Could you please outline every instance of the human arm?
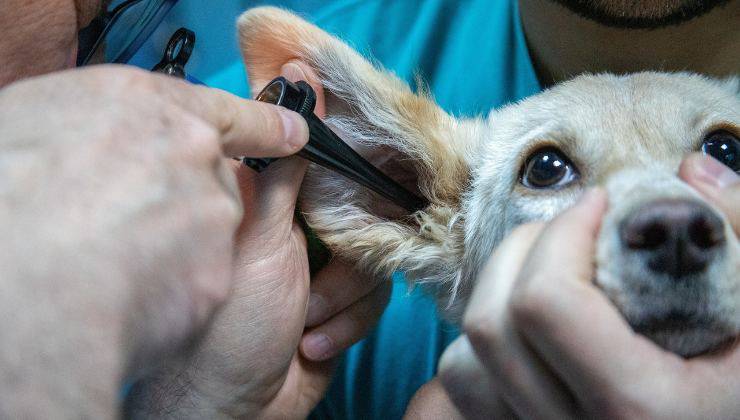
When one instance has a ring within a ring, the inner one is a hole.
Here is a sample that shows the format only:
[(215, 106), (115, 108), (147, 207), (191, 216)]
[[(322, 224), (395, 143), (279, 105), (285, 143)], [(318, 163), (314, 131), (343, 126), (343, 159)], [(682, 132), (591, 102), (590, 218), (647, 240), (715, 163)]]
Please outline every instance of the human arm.
[[(275, 163), (258, 175), (246, 168), (237, 169), (241, 194), (245, 205), (245, 215), (237, 235), (233, 292), (205, 335), (186, 359), (170, 362), (139, 382), (127, 402), (127, 415), (138, 418), (304, 418), (323, 396), (331, 376), (333, 364), (332, 357), (362, 337), (375, 322), (385, 306), (388, 296), (387, 285), (356, 272), (347, 264), (335, 259), (309, 280), (305, 238), (300, 227), (294, 220), (295, 202), (307, 164), (301, 159), (289, 158)], [(293, 62), (283, 66), (282, 74), (292, 80), (308, 80), (317, 92), (316, 115), (323, 115), (322, 91), (312, 70), (303, 64)], [(312, 334), (324, 334), (332, 346), (328, 349), (312, 348)], [(311, 294), (321, 294), (322, 305), (312, 308), (309, 302)]]
[(4, 236), (0, 267), (3, 287), (0, 366), (0, 413), (9, 417), (81, 416), (115, 417), (118, 409), (118, 390), (123, 379), (149, 367), (156, 360), (180, 349), (192, 334), (204, 326), (216, 306), (225, 299), (231, 285), (233, 234), (241, 219), (242, 209), (228, 155), (276, 156), (294, 153), (307, 139), (307, 129), (300, 117), (269, 106), (138, 70), (117, 66), (63, 72), (16, 82), (0, 90), (0, 137), (2, 184), (0, 195), (0, 222)]

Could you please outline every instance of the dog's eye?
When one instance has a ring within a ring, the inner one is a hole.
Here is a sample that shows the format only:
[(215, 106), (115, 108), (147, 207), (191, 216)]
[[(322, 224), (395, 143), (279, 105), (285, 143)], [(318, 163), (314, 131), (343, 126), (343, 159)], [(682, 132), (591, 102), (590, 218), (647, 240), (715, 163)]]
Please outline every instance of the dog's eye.
[(563, 186), (571, 182), (577, 178), (578, 174), (574, 166), (562, 152), (557, 149), (549, 147), (550, 148), (541, 149), (532, 154), (527, 160), (523, 168), (522, 173), (521, 181), (524, 186), (531, 188), (551, 188)]
[(740, 172), (740, 142), (736, 136), (729, 132), (724, 130), (719, 130), (710, 133), (706, 136), (701, 147), (702, 152), (709, 155), (723, 163), (736, 172)]

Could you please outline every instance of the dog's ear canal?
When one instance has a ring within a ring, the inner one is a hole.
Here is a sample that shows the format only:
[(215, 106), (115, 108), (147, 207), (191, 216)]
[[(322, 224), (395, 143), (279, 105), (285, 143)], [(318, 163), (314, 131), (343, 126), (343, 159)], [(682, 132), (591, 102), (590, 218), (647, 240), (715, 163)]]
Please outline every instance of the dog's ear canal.
[[(282, 65), (293, 59), (302, 60), (314, 69), (324, 88), (326, 108), (326, 122), (345, 140), (377, 149), (388, 148), (401, 154), (400, 158), (413, 163), (419, 179), (418, 189), (430, 202), (456, 200), (460, 195), (460, 189), (467, 181), (468, 172), (464, 156), (465, 146), (457, 143), (461, 137), (452, 135), (456, 121), (443, 111), (423, 92), (419, 94), (412, 92), (408, 85), (390, 73), (377, 70), (371, 63), (341, 41), (303, 19), (278, 8), (262, 7), (247, 11), (238, 20), (239, 39), (252, 91), (257, 92), (279, 74)], [(371, 155), (370, 161), (378, 163)]]

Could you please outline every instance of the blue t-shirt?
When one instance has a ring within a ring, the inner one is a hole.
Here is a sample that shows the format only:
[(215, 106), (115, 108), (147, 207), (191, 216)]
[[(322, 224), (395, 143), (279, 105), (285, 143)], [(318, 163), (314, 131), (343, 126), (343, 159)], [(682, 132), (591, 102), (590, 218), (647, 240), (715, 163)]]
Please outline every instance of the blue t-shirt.
[[(516, 0), (427, 0), (423, 1), (375, 0), (332, 0), (230, 1), (182, 0), (170, 13), (166, 20), (134, 59), (133, 63), (148, 67), (155, 64), (167, 39), (180, 25), (195, 30), (197, 37), (196, 46), (187, 70), (208, 85), (221, 88), (242, 96), (248, 96), (246, 77), (237, 47), (234, 28), (236, 17), (247, 8), (262, 4), (277, 4), (296, 11), (319, 26), (345, 40), (356, 49), (372, 56), (403, 79), (411, 81), (418, 72), (428, 84), (437, 102), (447, 111), (460, 116), (484, 115), (491, 109), (536, 93), (540, 90), (527, 50), (520, 22)], [(367, 338), (354, 346), (343, 356), (340, 366), (327, 394), (311, 416), (316, 419), (330, 418), (393, 419), (401, 418), (409, 401), (418, 388), (434, 376), (438, 359), (446, 346), (458, 335), (457, 329), (439, 319), (433, 300), (417, 290), (410, 292), (400, 275), (396, 277), (390, 303), (378, 325)]]

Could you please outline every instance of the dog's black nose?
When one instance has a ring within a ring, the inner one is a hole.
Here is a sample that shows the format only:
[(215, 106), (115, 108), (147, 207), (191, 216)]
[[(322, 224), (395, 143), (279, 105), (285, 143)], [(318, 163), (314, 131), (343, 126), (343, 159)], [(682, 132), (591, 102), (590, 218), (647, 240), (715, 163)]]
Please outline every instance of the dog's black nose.
[(715, 255), (715, 251), (725, 243), (724, 228), (722, 221), (715, 212), (700, 202), (682, 199), (664, 199), (654, 201), (641, 207), (626, 218), (621, 225), (620, 233), (623, 246), (635, 252), (643, 253), (648, 267), (653, 271), (667, 274), (676, 279), (704, 270)]

